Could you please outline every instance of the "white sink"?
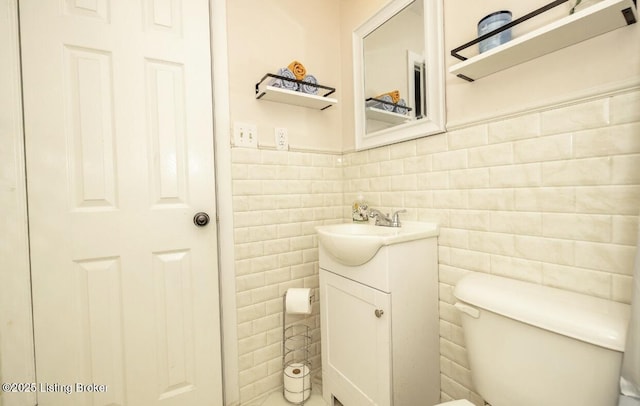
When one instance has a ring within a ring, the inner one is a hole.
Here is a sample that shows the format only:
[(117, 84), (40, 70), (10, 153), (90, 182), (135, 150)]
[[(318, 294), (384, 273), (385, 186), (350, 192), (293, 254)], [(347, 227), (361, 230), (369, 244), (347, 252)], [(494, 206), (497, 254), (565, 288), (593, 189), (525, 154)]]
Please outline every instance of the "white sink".
[(361, 265), (372, 259), (382, 246), (390, 245), (409, 241), (437, 236), (439, 231), (436, 223), (403, 222), (401, 227), (387, 227), (356, 223), (348, 223), (320, 226), (316, 227), (319, 242), (333, 258), (344, 265), (355, 266)]

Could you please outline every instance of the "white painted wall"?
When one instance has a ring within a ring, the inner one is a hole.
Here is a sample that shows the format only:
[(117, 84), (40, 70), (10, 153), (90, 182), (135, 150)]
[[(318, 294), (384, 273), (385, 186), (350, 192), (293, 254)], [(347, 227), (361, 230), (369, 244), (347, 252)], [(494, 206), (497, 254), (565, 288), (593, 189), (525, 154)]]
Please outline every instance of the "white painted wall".
[[(471, 83), (462, 80), (451, 74), (447, 75), (446, 91), (447, 107), (447, 129), (502, 115), (525, 111), (544, 106), (640, 84), (640, 24), (634, 24), (608, 33), (486, 77)], [(505, 8), (505, 2), (496, 0), (473, 2), (458, 0), (446, 0), (445, 5), (445, 43), (447, 68), (460, 61), (448, 55), (450, 50), (475, 38), (477, 22), (487, 14)], [(514, 27), (513, 37), (568, 14), (570, 5), (562, 4), (555, 9), (523, 24), (522, 28)], [(508, 7), (516, 18), (545, 4), (539, 1), (527, 0), (519, 2), (509, 2)]]
[[(522, 112), (559, 103), (640, 85), (640, 24), (635, 24), (575, 45), (518, 66), (494, 74), (472, 83), (461, 80), (453, 75), (447, 74), (446, 88), (447, 128), (451, 129), (489, 119)], [(353, 85), (351, 55), (351, 32), (361, 24), (386, 2), (374, 1), (345, 0), (340, 3), (341, 23), (341, 51), (343, 55), (342, 73), (342, 86), (344, 90), (342, 109), (343, 151), (354, 150), (353, 103)], [(506, 8), (503, 1), (495, 0), (472, 2), (461, 0), (446, 0), (444, 9), (445, 31), (446, 68), (460, 61), (448, 54), (450, 50), (475, 38), (477, 34), (477, 22), (489, 13)], [(569, 4), (564, 4), (514, 29), (513, 36), (517, 36), (564, 16), (569, 12)], [(526, 0), (519, 2), (510, 2), (508, 7), (516, 18), (544, 5), (541, 1)]]
[[(308, 149), (320, 151), (341, 151), (341, 138), (340, 127), (342, 116), (341, 106), (345, 92), (340, 83), (340, 68), (342, 61), (340, 43), (339, 0), (306, 0), (303, 5), (297, 0), (269, 0), (263, 1), (235, 0), (227, 2), (231, 122), (238, 121), (257, 124), (259, 143), (261, 147), (274, 147), (274, 127), (287, 127), (291, 149), (303, 150)], [(286, 66), (295, 59), (306, 67), (307, 74), (313, 74), (320, 84), (337, 88), (332, 97), (338, 98), (339, 104), (324, 111), (255, 99), (255, 84), (267, 73), (277, 73), (278, 69)]]

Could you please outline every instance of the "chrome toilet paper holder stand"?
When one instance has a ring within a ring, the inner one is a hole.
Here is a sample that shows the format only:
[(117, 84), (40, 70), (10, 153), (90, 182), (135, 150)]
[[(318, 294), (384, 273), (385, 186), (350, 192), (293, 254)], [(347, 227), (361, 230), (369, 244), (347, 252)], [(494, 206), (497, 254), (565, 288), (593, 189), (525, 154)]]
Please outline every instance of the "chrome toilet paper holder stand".
[[(286, 372), (287, 368), (293, 364), (301, 364), (304, 373), (304, 367), (308, 367), (309, 375), (311, 372), (311, 363), (310, 359), (311, 349), (311, 338), (309, 326), (301, 322), (294, 322), (288, 325), (287, 322), (286, 299), (287, 292), (283, 296), (283, 313), (282, 318), (283, 322), (282, 345), (282, 354), (283, 376)], [(305, 396), (305, 392), (311, 393), (312, 386), (311, 379), (309, 379), (309, 386), (306, 388), (304, 374), (302, 391), (289, 391), (290, 394), (301, 396), (301, 402), (291, 402), (287, 397), (287, 390), (283, 382), (283, 396), (287, 402), (297, 405), (303, 405), (308, 400), (309, 396)], [(314, 295), (310, 295), (310, 301), (314, 302)]]

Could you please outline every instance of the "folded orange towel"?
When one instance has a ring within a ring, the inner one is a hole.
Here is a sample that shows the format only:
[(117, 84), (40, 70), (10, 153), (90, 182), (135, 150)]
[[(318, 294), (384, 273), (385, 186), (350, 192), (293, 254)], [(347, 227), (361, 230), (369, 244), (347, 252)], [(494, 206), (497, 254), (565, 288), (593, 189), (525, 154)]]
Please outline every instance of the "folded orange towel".
[(379, 99), (386, 95), (389, 95), (391, 98), (393, 103), (398, 103), (398, 102), (400, 99), (400, 92), (397, 90), (393, 90), (393, 91), (381, 94), (375, 97), (377, 99)]
[(288, 69), (293, 73), (297, 80), (301, 80), (305, 77), (306, 73), (306, 70), (304, 66), (299, 62), (294, 60), (288, 65)]

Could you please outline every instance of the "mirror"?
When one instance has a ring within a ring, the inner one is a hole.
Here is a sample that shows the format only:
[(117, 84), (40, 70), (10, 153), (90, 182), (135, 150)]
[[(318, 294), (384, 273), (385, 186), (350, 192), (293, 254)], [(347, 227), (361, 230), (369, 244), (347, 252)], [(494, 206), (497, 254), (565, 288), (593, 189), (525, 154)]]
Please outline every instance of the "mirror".
[(443, 132), (445, 124), (444, 115), (444, 68), (442, 10), (442, 0), (393, 0), (355, 31), (353, 36), (354, 64), (356, 149), (361, 150)]

